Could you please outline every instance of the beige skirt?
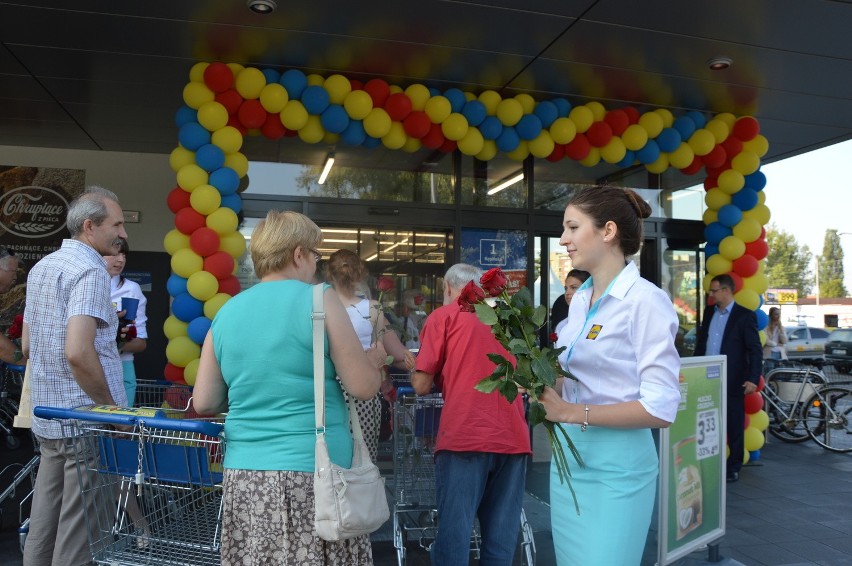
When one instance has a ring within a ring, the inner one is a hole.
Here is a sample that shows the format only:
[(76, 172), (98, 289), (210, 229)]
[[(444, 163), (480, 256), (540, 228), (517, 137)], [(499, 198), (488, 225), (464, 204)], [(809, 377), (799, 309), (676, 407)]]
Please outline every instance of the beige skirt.
[(286, 471), (261, 471), (234, 469), (225, 469), (223, 488), (222, 544), (221, 551), (222, 565), (264, 566), (273, 565), (334, 566), (340, 565), (353, 566), (373, 565), (369, 535), (337, 542), (328, 542), (319, 538), (314, 529), (313, 473)]

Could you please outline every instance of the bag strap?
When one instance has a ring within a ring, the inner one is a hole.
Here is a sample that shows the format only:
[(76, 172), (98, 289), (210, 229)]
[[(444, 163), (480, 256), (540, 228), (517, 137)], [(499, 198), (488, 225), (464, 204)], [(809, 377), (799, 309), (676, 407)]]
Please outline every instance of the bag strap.
[[(325, 402), (324, 379), (325, 372), (324, 363), (324, 324), (325, 318), (323, 294), (325, 289), (323, 284), (313, 285), (312, 317), (313, 335), (313, 351), (315, 414), (316, 435), (325, 434)], [(351, 396), (347, 395), (349, 416), (354, 438), (358, 440), (363, 440), (363, 434), (359, 419)]]

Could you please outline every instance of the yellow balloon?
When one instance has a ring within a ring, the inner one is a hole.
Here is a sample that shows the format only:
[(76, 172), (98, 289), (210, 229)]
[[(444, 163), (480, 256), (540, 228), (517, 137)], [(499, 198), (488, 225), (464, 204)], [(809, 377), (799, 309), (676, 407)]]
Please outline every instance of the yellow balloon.
[(382, 138), (389, 133), (391, 129), (392, 121), (387, 112), (382, 108), (373, 108), (368, 115), (363, 121), (364, 130), (369, 135), (376, 138)]
[(718, 188), (713, 188), (706, 192), (704, 201), (710, 209), (717, 211), (726, 205), (731, 203), (732, 199), (731, 195), (728, 194)]
[(769, 423), (769, 419), (768, 415), (765, 410), (762, 409), (750, 415), (750, 427), (753, 427), (762, 432), (768, 428)]
[(238, 232), (232, 232), (220, 237), (220, 249), (224, 251), (236, 259), (241, 257), (246, 252), (246, 241), (244, 236)]
[(765, 346), (766, 340), (767, 339), (766, 335), (765, 330), (761, 330), (758, 332), (761, 345), (761, 346)]
[(706, 226), (714, 222), (718, 221), (718, 211), (711, 208), (706, 208), (702, 216), (702, 219)]
[(745, 183), (744, 176), (739, 172), (732, 169), (721, 172), (718, 178), (718, 188), (729, 194), (734, 194), (744, 187)]
[(592, 112), (594, 122), (595, 121), (603, 121), (606, 113), (606, 109), (600, 102), (596, 101), (591, 101), (583, 105), (587, 108)]
[(183, 100), (189, 107), (198, 110), (204, 103), (213, 101), (216, 95), (202, 82), (190, 82), (183, 88)]
[(750, 460), (750, 455), (749, 451), (745, 448), (744, 447), (743, 464), (747, 464)]
[(732, 235), (724, 238), (719, 244), (719, 253), (725, 258), (732, 261), (735, 260), (744, 255), (746, 249), (745, 244), (742, 240)]
[(660, 174), (664, 173), (669, 167), (669, 161), (668, 154), (664, 153), (660, 153), (659, 158), (652, 163), (646, 165), (646, 169), (651, 173)]
[(343, 106), (350, 118), (357, 120), (363, 120), (368, 116), (373, 108), (373, 104), (372, 99), (368, 93), (362, 90), (356, 90), (348, 93), (344, 99)]
[(639, 125), (647, 131), (649, 138), (656, 138), (661, 132), (664, 126), (663, 118), (657, 113), (652, 111), (644, 114), (639, 118)]
[(460, 141), (467, 133), (469, 126), (467, 119), (460, 113), (451, 113), (441, 124), (441, 128), (444, 135), (447, 139), (454, 141)]
[(227, 109), (221, 104), (214, 100), (202, 104), (198, 110), (197, 117), (199, 123), (207, 130), (212, 132), (220, 129), (227, 125), (229, 117)]
[(266, 79), (262, 72), (258, 69), (253, 67), (248, 67), (243, 69), (240, 73), (236, 75), (235, 83), (235, 87), (238, 93), (245, 99), (258, 99), (263, 89), (266, 85)]
[(199, 345), (195, 343), (187, 336), (178, 336), (169, 341), (166, 348), (166, 355), (169, 362), (178, 367), (186, 367), (188, 363), (194, 359), (199, 358), (201, 350)]
[(187, 247), (178, 250), (171, 256), (171, 267), (173, 272), (181, 277), (188, 278), (193, 274), (203, 269), (203, 258)]
[(757, 171), (760, 166), (760, 160), (758, 156), (751, 151), (743, 150), (733, 158), (731, 165), (733, 169), (744, 175), (749, 175)]
[(536, 103), (535, 99), (527, 93), (522, 93), (515, 96), (514, 99), (520, 103), (524, 113), (529, 114), (533, 113)]
[(576, 137), (576, 125), (572, 120), (566, 117), (559, 117), (551, 125), (549, 129), (551, 136), (555, 143), (564, 144), (570, 143)]
[(547, 130), (542, 130), (537, 137), (529, 141), (528, 144), (530, 152), (533, 156), (540, 158), (546, 158), (552, 153), (555, 147), (555, 144), (550, 134)]
[(204, 302), (203, 312), (206, 317), (212, 320), (220, 308), (232, 297), (224, 293), (218, 293)]
[(238, 177), (243, 178), (248, 173), (249, 163), (245, 155), (239, 152), (235, 152), (225, 156), (224, 166), (231, 168), (237, 173)]
[(404, 91), (411, 101), (413, 111), (423, 111), (427, 102), (431, 96), (431, 94), (426, 86), (421, 84), (411, 84)]
[(753, 152), (759, 157), (763, 157), (769, 151), (769, 142), (763, 135), (759, 134), (755, 138), (743, 143), (743, 149)]
[(759, 238), (762, 228), (761, 224), (755, 220), (744, 215), (740, 222), (733, 227), (733, 234), (741, 239), (746, 243), (750, 243)]
[(668, 128), (673, 126), (674, 121), (674, 117), (668, 109), (664, 108), (658, 108), (653, 111), (657, 114), (663, 119), (663, 124), (664, 128)]
[(678, 169), (683, 169), (692, 164), (695, 156), (694, 152), (687, 142), (681, 142), (680, 146), (673, 152), (669, 155), (669, 159), (672, 166)]
[(482, 135), (478, 129), (474, 127), (469, 127), (464, 137), (458, 141), (458, 148), (464, 155), (475, 156), (483, 150), (485, 141)]
[(320, 117), (315, 115), (310, 115), (305, 125), (298, 132), (298, 137), (306, 143), (318, 143), (324, 139), (325, 131), (321, 124)]
[(405, 145), (406, 139), (406, 135), (402, 123), (398, 122), (392, 122), (389, 130), (387, 134), (381, 138), (383, 145), (389, 149), (394, 150), (400, 149)]
[(770, 209), (764, 204), (759, 204), (750, 210), (743, 213), (744, 217), (752, 218), (762, 225), (768, 224), (771, 218)]
[(165, 235), (163, 242), (164, 248), (170, 255), (174, 255), (178, 250), (185, 249), (189, 249), (190, 245), (189, 236), (176, 229), (172, 229)]
[(205, 184), (197, 187), (193, 190), (190, 196), (190, 203), (193, 209), (201, 214), (206, 216), (218, 209), (221, 205), (221, 193), (215, 187)]
[(242, 64), (236, 63), (227, 63), (228, 68), (231, 70), (234, 77), (238, 76), (245, 68)]
[(574, 122), (577, 132), (584, 133), (589, 129), (594, 121), (594, 114), (591, 109), (586, 106), (575, 106), (569, 113), (568, 119)]
[(714, 120), (720, 120), (727, 124), (729, 130), (733, 128), (735, 124), (733, 123), (737, 121), (737, 117), (729, 112), (723, 112), (720, 114), (718, 114), (713, 117)]
[(422, 146), (421, 142), (418, 138), (407, 137), (405, 143), (402, 148), (402, 150), (408, 153), (414, 153), (420, 150)]
[(402, 88), (401, 87), (397, 85), (392, 84), (390, 85), (389, 86), (389, 94), (395, 94), (402, 93), (404, 92)]
[(751, 289), (742, 288), (739, 292), (735, 293), (734, 298), (736, 303), (750, 310), (755, 310), (759, 308), (760, 302), (759, 295)]
[(178, 172), (182, 167), (195, 163), (195, 153), (181, 146), (177, 146), (171, 153), (169, 159), (169, 164), (173, 171)]
[(730, 272), (732, 269), (732, 262), (724, 257), (720, 254), (715, 254), (706, 260), (706, 265), (707, 271), (714, 276)]
[(323, 86), (329, 94), (330, 103), (339, 105), (343, 103), (346, 97), (351, 91), (351, 84), (348, 78), (339, 74), (334, 74), (325, 79)]
[(280, 113), (283, 109), (289, 100), (289, 96), (285, 88), (280, 83), (270, 83), (263, 87), (259, 96), (261, 104), (266, 111), (272, 113)]
[(451, 104), (447, 98), (443, 96), (433, 96), (426, 103), (424, 109), (425, 112), (433, 124), (440, 124), (451, 114), (452, 110)]
[(764, 446), (765, 438), (762, 431), (751, 425), (744, 430), (744, 448), (750, 452), (761, 449)]
[(494, 140), (485, 140), (483, 144), (483, 148), (476, 156), (478, 160), (484, 161), (488, 161), (492, 159), (497, 155), (498, 149)]
[(236, 231), (238, 226), (238, 217), (234, 211), (227, 207), (223, 207), (213, 212), (206, 218), (206, 226), (216, 232), (220, 237)]
[(626, 155), (626, 148), (624, 143), (620, 137), (613, 136), (609, 142), (604, 147), (600, 149), (602, 159), (606, 162), (612, 164), (619, 163)]
[(725, 141), (728, 137), (730, 133), (730, 129), (727, 123), (717, 118), (716, 118), (707, 122), (707, 124), (703, 127), (710, 132), (713, 136), (716, 144), (719, 144)]
[(709, 154), (713, 149), (716, 143), (714, 135), (708, 129), (697, 129), (692, 135), (687, 142), (692, 149), (695, 155), (702, 156)]
[(290, 130), (297, 131), (302, 129), (307, 124), (309, 115), (303, 104), (297, 100), (289, 100), (280, 114), (280, 118), (283, 125)]
[(648, 138), (648, 132), (645, 128), (638, 124), (629, 125), (621, 136), (627, 149), (634, 151), (636, 151), (642, 148), (647, 144)]
[(754, 275), (743, 279), (743, 287), (749, 289), (760, 295), (765, 293), (768, 288), (768, 278), (762, 273), (759, 272)]
[(588, 155), (579, 161), (579, 163), (587, 167), (594, 167), (600, 162), (601, 158), (600, 149), (596, 147), (592, 147), (590, 150)]
[(515, 150), (506, 153), (507, 157), (515, 161), (522, 161), (529, 156), (529, 143), (525, 140), (521, 140), (518, 146)]
[(188, 323), (182, 321), (173, 315), (170, 315), (164, 322), (163, 327), (164, 335), (170, 340), (180, 336), (187, 336)]
[(477, 96), (473, 93), (469, 91), (465, 91), (464, 93), (466, 101), (467, 102), (478, 99), (477, 98)]
[(513, 126), (517, 124), (523, 116), (524, 112), (521, 103), (514, 99), (505, 99), (498, 104), (497, 111), (497, 116), (503, 125), (508, 126)]
[(181, 167), (178, 171), (176, 176), (178, 185), (185, 190), (190, 192), (200, 185), (207, 184), (209, 176), (207, 172), (194, 163)]
[(243, 137), (239, 130), (231, 126), (226, 126), (212, 133), (211, 139), (212, 143), (218, 147), (227, 155), (238, 151), (241, 149), (243, 142)]
[(188, 278), (187, 285), (187, 290), (191, 296), (201, 301), (205, 301), (217, 294), (219, 285), (218, 280), (213, 274), (203, 270), (194, 273)]
[(185, 382), (190, 386), (194, 386), (196, 380), (198, 368), (200, 362), (200, 358), (195, 358), (188, 363), (185, 368), (183, 377)]
[(493, 90), (486, 90), (479, 94), (478, 99), (485, 105), (487, 114), (493, 116), (497, 114), (497, 110), (502, 98), (500, 94)]
[(191, 67), (189, 74), (190, 81), (199, 82), (204, 82), (204, 73), (207, 68), (210, 64), (207, 62), (198, 62)]
[(765, 193), (762, 189), (761, 191), (757, 191), (758, 200), (758, 204), (765, 204), (766, 200), (766, 195)]

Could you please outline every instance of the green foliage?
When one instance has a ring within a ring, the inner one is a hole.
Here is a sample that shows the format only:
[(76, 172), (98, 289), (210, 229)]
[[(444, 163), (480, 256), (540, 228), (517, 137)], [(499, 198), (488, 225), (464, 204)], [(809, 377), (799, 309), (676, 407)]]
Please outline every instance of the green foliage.
[(769, 254), (766, 260), (766, 275), (770, 288), (788, 288), (797, 289), (799, 296), (803, 297), (809, 294), (813, 285), (813, 277), (809, 271), (812, 254), (807, 246), (800, 246), (793, 235), (771, 224), (767, 229), (766, 241), (769, 247)]
[(818, 259), (818, 276), (820, 298), (841, 298), (846, 297), (847, 291), (844, 285), (844, 272), (843, 263), (844, 255), (839, 236), (837, 230), (827, 229), (825, 236), (822, 254)]

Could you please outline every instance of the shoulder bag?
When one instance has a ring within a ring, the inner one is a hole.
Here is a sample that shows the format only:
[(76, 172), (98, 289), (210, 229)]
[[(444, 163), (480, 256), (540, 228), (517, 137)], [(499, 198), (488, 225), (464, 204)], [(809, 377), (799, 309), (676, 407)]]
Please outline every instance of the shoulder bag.
[(377, 466), (370, 460), (358, 417), (351, 398), (347, 404), (353, 435), (353, 452), (351, 468), (343, 468), (330, 461), (325, 434), (325, 402), (324, 379), (324, 329), (323, 284), (313, 287), (313, 345), (316, 435), (314, 484), (315, 506), (315, 529), (319, 537), (328, 541), (338, 541), (368, 534), (377, 530), (390, 516), (384, 481)]

